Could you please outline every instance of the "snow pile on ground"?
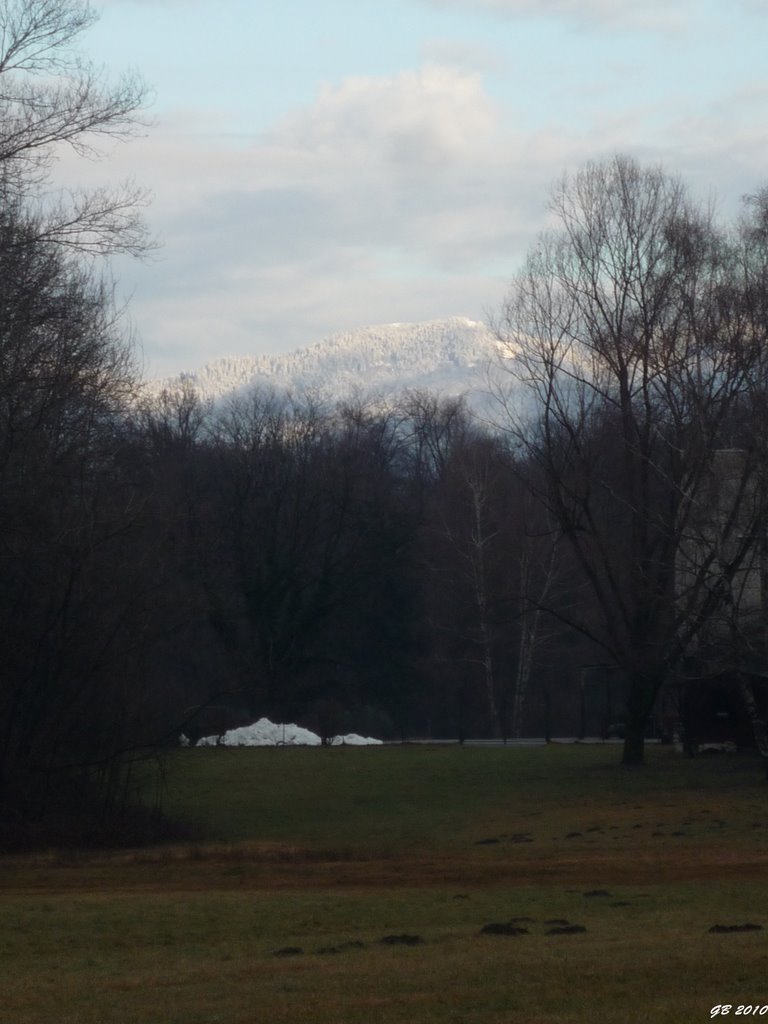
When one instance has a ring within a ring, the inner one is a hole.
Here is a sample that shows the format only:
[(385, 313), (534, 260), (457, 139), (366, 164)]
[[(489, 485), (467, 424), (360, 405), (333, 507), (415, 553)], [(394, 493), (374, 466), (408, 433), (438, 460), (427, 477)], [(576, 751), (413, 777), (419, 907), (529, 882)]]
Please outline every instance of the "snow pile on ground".
[(344, 745), (354, 745), (358, 746), (365, 745), (381, 745), (382, 741), (374, 738), (362, 736), (354, 733), (350, 733), (342, 736), (336, 736), (332, 738), (331, 745), (335, 746)]
[[(266, 718), (262, 718), (250, 725), (229, 730), (220, 736), (216, 735), (204, 737), (198, 740), (196, 746), (263, 746), (296, 745), (316, 746), (321, 745), (321, 738), (317, 734), (294, 724), (275, 724)], [(336, 736), (331, 740), (332, 745), (379, 745), (382, 741), (352, 733), (344, 736)]]

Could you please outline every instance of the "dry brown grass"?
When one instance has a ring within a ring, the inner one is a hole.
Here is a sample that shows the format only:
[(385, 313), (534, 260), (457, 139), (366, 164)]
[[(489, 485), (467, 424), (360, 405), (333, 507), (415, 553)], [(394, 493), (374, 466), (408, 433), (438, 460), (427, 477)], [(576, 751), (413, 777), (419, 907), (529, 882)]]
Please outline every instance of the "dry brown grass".
[(587, 852), (540, 856), (494, 856), (445, 854), (426, 857), (380, 858), (270, 844), (269, 850), (246, 843), (236, 846), (143, 850), (104, 856), (83, 856), (75, 863), (60, 863), (55, 855), (4, 860), (0, 892), (131, 891), (191, 891), (289, 888), (296, 889), (372, 888), (470, 885), (487, 887), (562, 884), (648, 885), (661, 883), (723, 881), (768, 881), (768, 853), (736, 848), (694, 849), (687, 845), (669, 849), (616, 851), (591, 849)]

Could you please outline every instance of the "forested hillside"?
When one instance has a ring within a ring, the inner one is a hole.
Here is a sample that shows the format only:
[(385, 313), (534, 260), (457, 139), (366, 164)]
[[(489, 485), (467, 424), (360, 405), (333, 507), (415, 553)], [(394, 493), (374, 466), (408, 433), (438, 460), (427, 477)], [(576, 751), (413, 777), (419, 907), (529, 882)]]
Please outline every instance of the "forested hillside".
[(147, 393), (156, 396), (164, 390), (173, 390), (184, 384), (191, 385), (203, 400), (219, 401), (256, 387), (265, 387), (298, 394), (315, 393), (330, 401), (346, 399), (361, 394), (379, 398), (393, 396), (407, 390), (429, 390), (452, 397), (468, 394), (475, 405), (485, 406), (494, 383), (504, 378), (502, 365), (508, 353), (492, 331), (483, 324), (457, 317), (413, 325), (400, 323), (365, 327), (328, 338), (312, 346), (285, 354), (220, 359), (174, 378), (147, 382)]

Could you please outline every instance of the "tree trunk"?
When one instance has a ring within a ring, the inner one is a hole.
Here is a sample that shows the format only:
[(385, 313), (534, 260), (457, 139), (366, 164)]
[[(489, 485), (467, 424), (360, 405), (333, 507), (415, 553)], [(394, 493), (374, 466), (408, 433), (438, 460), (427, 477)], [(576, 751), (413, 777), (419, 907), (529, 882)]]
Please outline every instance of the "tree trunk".
[(501, 726), (496, 695), (496, 683), (493, 654), (493, 642), (489, 625), (489, 613), (488, 576), (485, 548), (494, 535), (486, 533), (485, 510), (487, 498), (482, 482), (468, 475), (467, 481), (472, 497), (472, 513), (473, 517), (469, 548), (470, 570), (475, 608), (476, 608), (484, 685), (492, 738), (496, 739), (501, 736)]
[(629, 691), (626, 710), (626, 729), (622, 760), (623, 765), (640, 765), (644, 763), (645, 735), (653, 706), (664, 677), (654, 673), (640, 672), (629, 677)]
[(519, 647), (514, 692), (512, 720), (513, 735), (518, 739), (522, 736), (524, 716), (532, 669), (540, 615), (539, 608), (531, 612), (526, 599), (522, 603)]
[(750, 721), (757, 748), (760, 754), (765, 772), (768, 780), (768, 730), (765, 719), (757, 706), (751, 681), (746, 674), (739, 672), (738, 677), (739, 690), (748, 716)]
[(621, 764), (630, 766), (635, 765), (643, 765), (644, 759), (645, 722), (632, 722), (628, 720), (626, 724), (626, 730)]
[(542, 605), (549, 593), (554, 577), (557, 548), (556, 539), (550, 547), (543, 583), (536, 604), (532, 607), (530, 598), (531, 582), (530, 552), (527, 544), (523, 548), (520, 559), (520, 584), (519, 629), (520, 635), (512, 714), (512, 734), (516, 739), (522, 736), (525, 711), (535, 651), (540, 641), (539, 631)]

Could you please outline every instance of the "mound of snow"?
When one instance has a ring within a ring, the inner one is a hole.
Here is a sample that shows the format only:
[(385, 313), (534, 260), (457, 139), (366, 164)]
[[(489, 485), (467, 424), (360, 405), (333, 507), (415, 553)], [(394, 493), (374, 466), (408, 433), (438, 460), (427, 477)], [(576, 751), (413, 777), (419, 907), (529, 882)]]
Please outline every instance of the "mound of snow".
[(336, 736), (332, 738), (331, 745), (335, 746), (342, 745), (381, 745), (383, 741), (369, 737), (364, 737), (353, 733), (340, 736)]
[[(290, 745), (317, 746), (321, 745), (321, 738), (316, 734), (295, 724), (276, 724), (263, 717), (253, 724), (229, 730), (220, 736), (214, 735), (198, 739), (197, 746), (267, 746)], [(337, 736), (332, 739), (332, 745), (380, 745), (382, 740), (350, 734), (345, 736)]]

